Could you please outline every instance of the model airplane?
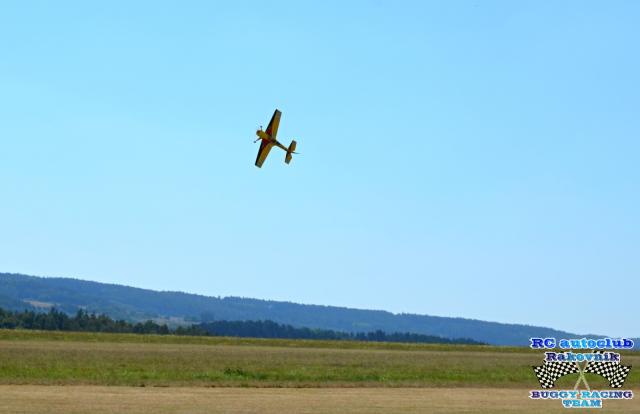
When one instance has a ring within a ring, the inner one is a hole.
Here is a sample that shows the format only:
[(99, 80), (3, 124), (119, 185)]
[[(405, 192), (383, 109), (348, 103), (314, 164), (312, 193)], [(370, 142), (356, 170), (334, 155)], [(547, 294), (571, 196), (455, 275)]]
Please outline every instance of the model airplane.
[(296, 154), (295, 150), (296, 148), (296, 141), (292, 140), (288, 148), (286, 147), (276, 140), (277, 133), (281, 116), (281, 112), (276, 109), (267, 127), (266, 131), (263, 131), (261, 126), (256, 132), (258, 139), (253, 142), (261, 141), (255, 164), (256, 166), (260, 168), (264, 162), (273, 146), (276, 146), (286, 151), (285, 163), (289, 164), (292, 158), (292, 154)]

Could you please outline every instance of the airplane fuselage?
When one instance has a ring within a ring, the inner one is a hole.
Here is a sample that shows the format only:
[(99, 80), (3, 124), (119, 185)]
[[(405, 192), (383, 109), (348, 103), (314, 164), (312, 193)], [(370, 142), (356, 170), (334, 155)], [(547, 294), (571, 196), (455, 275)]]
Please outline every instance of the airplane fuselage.
[(276, 146), (286, 151), (288, 150), (287, 147), (286, 147), (276, 140), (271, 137), (271, 136), (261, 129), (256, 131), (256, 135), (262, 140), (272, 143)]

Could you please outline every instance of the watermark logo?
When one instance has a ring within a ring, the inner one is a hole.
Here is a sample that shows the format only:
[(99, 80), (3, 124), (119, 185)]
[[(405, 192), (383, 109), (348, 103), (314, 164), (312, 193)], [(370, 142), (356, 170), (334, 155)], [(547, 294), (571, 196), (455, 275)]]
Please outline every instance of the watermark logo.
[[(618, 339), (606, 338), (598, 339), (578, 339), (530, 338), (530, 348), (545, 350), (543, 364), (539, 366), (533, 366), (533, 370), (543, 390), (530, 390), (530, 399), (560, 399), (565, 408), (602, 408), (603, 400), (618, 399), (628, 400), (633, 398), (633, 392), (629, 390), (621, 390), (631, 370), (631, 366), (622, 365), (620, 355), (616, 350), (634, 349), (634, 341), (624, 338)], [(588, 373), (599, 375), (608, 380), (611, 390), (592, 390), (584, 375)], [(579, 374), (573, 390), (548, 391), (555, 387), (556, 380), (569, 374)], [(576, 352), (572, 350), (587, 351), (591, 352)], [(555, 351), (558, 347), (561, 351)]]

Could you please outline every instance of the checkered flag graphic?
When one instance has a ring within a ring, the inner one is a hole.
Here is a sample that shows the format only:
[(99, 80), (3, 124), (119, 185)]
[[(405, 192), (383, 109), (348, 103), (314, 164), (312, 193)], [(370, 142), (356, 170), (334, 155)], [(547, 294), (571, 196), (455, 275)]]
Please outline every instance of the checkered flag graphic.
[(569, 374), (581, 372), (576, 362), (558, 361), (549, 362), (545, 361), (542, 366), (533, 366), (533, 369), (543, 389), (555, 387), (555, 381), (561, 377)]
[[(618, 361), (590, 361), (587, 365), (584, 371), (586, 373), (593, 373), (601, 376), (608, 380), (611, 388), (621, 388), (623, 385), (631, 369), (631, 366), (624, 366)], [(599, 353), (604, 354), (604, 351), (594, 351), (594, 353)]]

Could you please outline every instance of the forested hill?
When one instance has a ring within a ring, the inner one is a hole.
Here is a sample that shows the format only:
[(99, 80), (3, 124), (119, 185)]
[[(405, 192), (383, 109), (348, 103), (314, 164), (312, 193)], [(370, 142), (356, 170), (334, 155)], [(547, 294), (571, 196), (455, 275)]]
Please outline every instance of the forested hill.
[(528, 345), (530, 337), (576, 337), (577, 335), (548, 328), (514, 324), (505, 324), (468, 319), (409, 314), (394, 314), (386, 311), (353, 309), (341, 307), (310, 305), (235, 297), (213, 297), (177, 292), (162, 292), (131, 287), (66, 278), (45, 278), (15, 274), (0, 273), (0, 308), (17, 310), (53, 307), (72, 314), (80, 309), (107, 315), (113, 318), (134, 321), (154, 320), (183, 321), (187, 323), (206, 322), (217, 320), (235, 321), (244, 320), (268, 320), (293, 326), (351, 332), (370, 332), (378, 330), (386, 332), (406, 332), (450, 338), (467, 338), (486, 343), (500, 345)]
[(46, 312), (39, 312), (30, 310), (20, 311), (11, 311), (0, 309), (0, 329), (15, 329), (79, 332), (122, 333), (193, 336), (222, 336), (233, 337), (285, 339), (361, 341), (437, 344), (486, 345), (470, 339), (451, 339), (411, 333), (386, 333), (381, 331), (354, 333), (341, 332), (320, 329), (300, 328), (268, 321), (216, 321), (186, 326), (178, 326), (172, 330), (167, 324), (159, 324), (151, 320), (136, 323), (113, 319), (106, 315), (91, 314), (79, 309), (74, 316), (53, 308)]

